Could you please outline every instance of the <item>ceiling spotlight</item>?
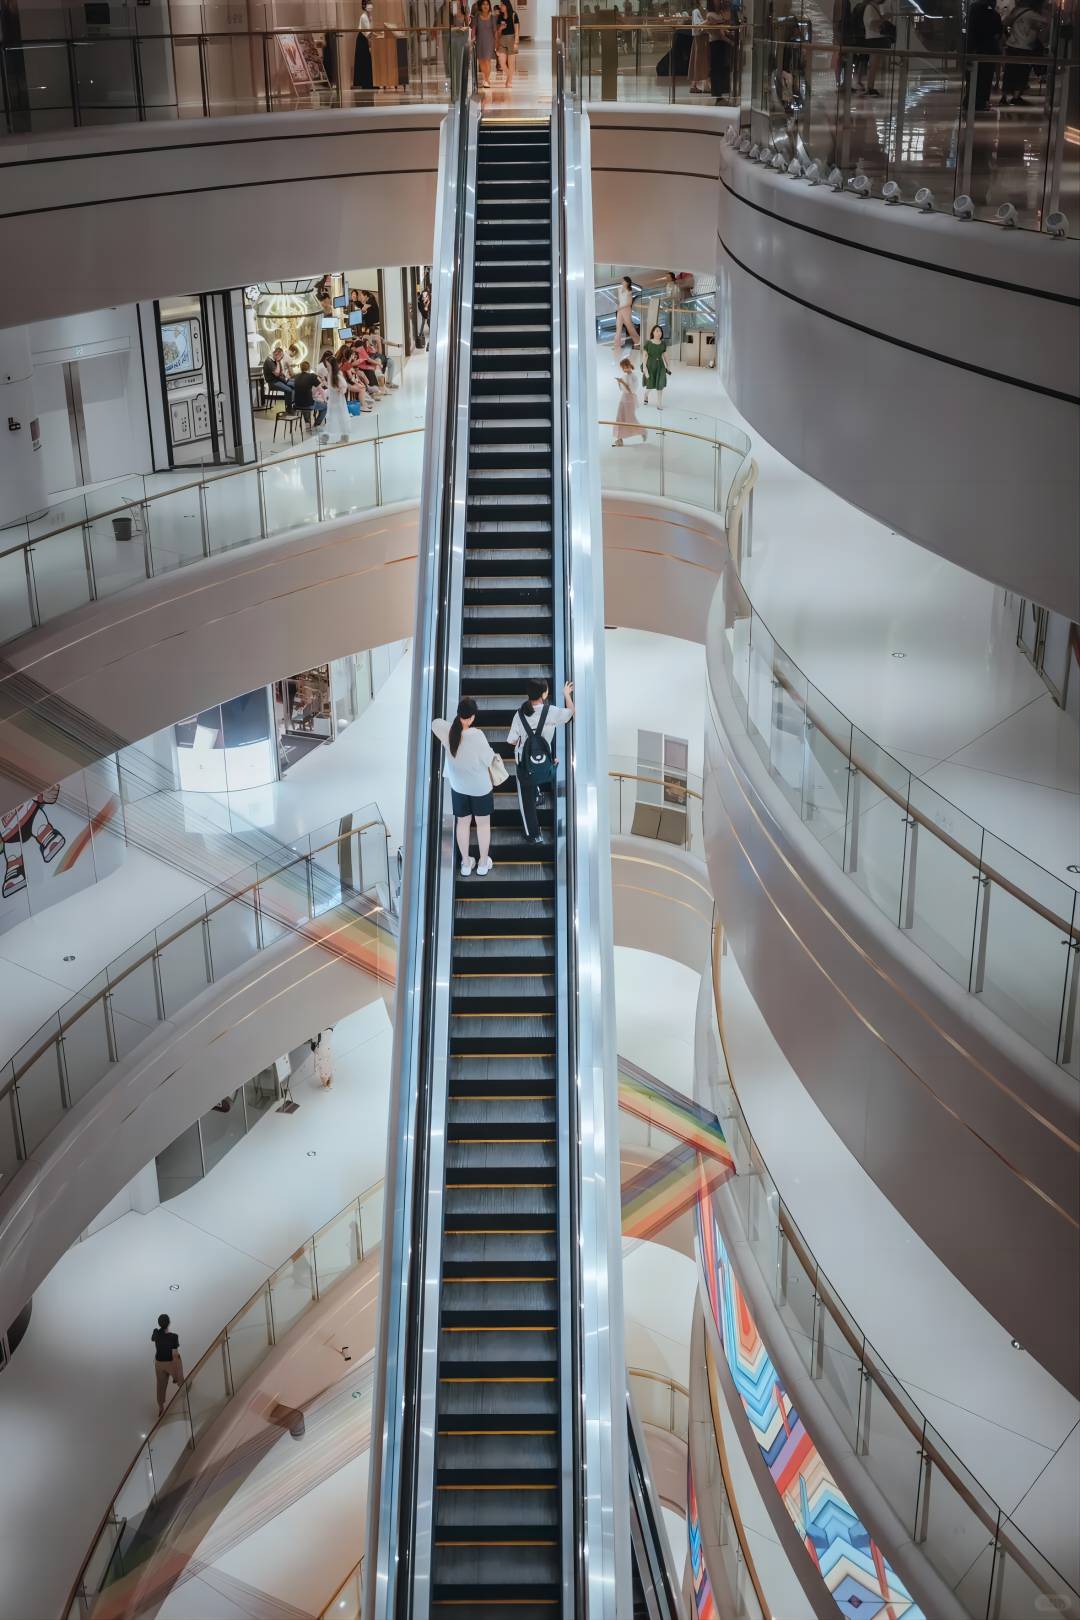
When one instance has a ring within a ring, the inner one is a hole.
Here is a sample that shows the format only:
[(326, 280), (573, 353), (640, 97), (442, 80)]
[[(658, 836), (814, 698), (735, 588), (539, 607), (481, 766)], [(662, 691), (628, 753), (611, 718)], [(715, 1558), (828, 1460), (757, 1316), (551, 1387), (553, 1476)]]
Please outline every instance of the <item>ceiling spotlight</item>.
[(820, 166), (817, 162), (811, 162), (806, 169), (804, 173), (804, 177), (812, 187), (816, 185), (823, 179)]
[(894, 181), (887, 181), (882, 188), (882, 199), (888, 205), (896, 205), (902, 201), (902, 195), (900, 186)]
[(787, 166), (787, 171), (788, 175), (794, 178), (799, 178), (802, 174), (802, 167), (797, 159), (793, 159)]
[(1060, 211), (1053, 211), (1047, 217), (1045, 223), (1045, 231), (1051, 236), (1058, 239), (1062, 239), (1068, 236), (1069, 223), (1066, 214)]
[(966, 194), (962, 194), (954, 199), (952, 206), (953, 216), (960, 220), (971, 220), (974, 216), (974, 204), (972, 198)]
[(770, 148), (763, 145), (759, 152), (759, 162), (767, 166), (771, 166), (773, 154)]
[(761, 154), (761, 148), (760, 144), (755, 142), (748, 147), (748, 155), (752, 161), (757, 161)]
[(848, 189), (857, 196), (866, 197), (870, 195), (871, 187), (868, 177), (863, 174), (855, 174), (848, 183)]
[(773, 156), (771, 166), (775, 170), (779, 172), (785, 172), (788, 167), (783, 156), (780, 152), (776, 152)]
[(914, 200), (917, 208), (922, 212), (928, 213), (934, 211), (935, 201), (933, 193), (927, 186), (916, 191)]
[(842, 172), (839, 168), (833, 168), (828, 175), (827, 183), (832, 191), (837, 192), (842, 191), (844, 183)]
[(1015, 206), (1010, 203), (1005, 203), (996, 210), (996, 220), (1002, 226), (1008, 228), (1015, 228), (1018, 220), (1018, 214)]
[(753, 154), (753, 149), (749, 135), (744, 135), (738, 142), (737, 149), (741, 155)]

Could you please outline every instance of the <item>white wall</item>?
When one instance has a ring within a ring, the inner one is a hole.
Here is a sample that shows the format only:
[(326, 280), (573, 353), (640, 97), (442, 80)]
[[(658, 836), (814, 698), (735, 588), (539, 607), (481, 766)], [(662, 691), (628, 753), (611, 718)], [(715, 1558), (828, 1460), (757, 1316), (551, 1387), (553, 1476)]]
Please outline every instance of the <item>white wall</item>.
[[(37, 322), (30, 329), (35, 394), (42, 424), (47, 490), (52, 497), (83, 482), (96, 482), (151, 469), (146, 393), (137, 308), (132, 304)], [(86, 433), (86, 453), (89, 463), (83, 480), (74, 459), (62, 367), (71, 361), (78, 365)]]

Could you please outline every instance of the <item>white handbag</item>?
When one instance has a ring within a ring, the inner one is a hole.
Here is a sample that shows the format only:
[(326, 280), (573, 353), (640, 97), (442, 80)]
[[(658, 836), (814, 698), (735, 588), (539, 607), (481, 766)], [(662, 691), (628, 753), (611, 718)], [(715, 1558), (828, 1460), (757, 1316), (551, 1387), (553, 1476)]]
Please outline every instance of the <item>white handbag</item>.
[(509, 774), (506, 764), (500, 756), (496, 755), (489, 764), (488, 773), (493, 788), (498, 787), (508, 780)]

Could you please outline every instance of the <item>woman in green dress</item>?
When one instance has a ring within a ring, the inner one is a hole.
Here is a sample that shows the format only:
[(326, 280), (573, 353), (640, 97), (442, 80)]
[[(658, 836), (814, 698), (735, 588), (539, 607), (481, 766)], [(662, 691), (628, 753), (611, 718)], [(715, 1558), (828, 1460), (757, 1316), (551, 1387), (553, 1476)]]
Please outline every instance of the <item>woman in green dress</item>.
[(657, 407), (662, 410), (664, 391), (670, 371), (665, 358), (668, 345), (665, 340), (662, 327), (654, 324), (644, 345), (643, 371), (644, 377), (644, 403), (648, 405), (650, 389), (657, 393)]

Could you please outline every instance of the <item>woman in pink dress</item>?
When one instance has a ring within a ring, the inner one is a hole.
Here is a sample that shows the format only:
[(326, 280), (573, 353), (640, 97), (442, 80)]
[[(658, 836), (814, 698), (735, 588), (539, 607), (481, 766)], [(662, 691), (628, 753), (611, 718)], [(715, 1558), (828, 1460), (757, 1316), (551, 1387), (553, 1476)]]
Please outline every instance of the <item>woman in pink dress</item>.
[(619, 390), (619, 398), (612, 440), (613, 447), (621, 447), (625, 439), (639, 436), (643, 441), (647, 439), (647, 432), (638, 421), (636, 413), (637, 399), (637, 386), (634, 364), (628, 357), (621, 361), (616, 380)]

